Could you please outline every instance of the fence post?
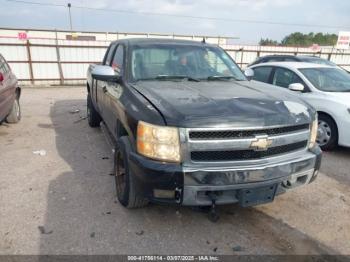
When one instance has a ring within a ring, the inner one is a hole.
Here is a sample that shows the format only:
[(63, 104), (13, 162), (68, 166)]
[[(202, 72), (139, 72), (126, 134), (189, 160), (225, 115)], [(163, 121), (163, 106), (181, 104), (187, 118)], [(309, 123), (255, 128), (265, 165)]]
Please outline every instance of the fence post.
[(333, 52), (334, 47), (332, 47), (331, 51), (328, 55), (328, 60), (331, 61), (331, 57)]
[(28, 60), (29, 68), (30, 77), (30, 81), (33, 86), (34, 83), (34, 79), (33, 68), (31, 55), (30, 44), (28, 39), (26, 42), (26, 47)]
[(243, 66), (243, 59), (244, 51), (244, 47), (242, 47), (241, 49), (240, 47), (241, 55), (241, 64), (240, 62), (241, 65), (241, 69)]
[(58, 45), (58, 40), (57, 31), (56, 29), (55, 36), (56, 36), (55, 40), (55, 44), (57, 60), (58, 67), (60, 79), (60, 85), (63, 85), (64, 83), (64, 78), (62, 68), (60, 55), (60, 51)]

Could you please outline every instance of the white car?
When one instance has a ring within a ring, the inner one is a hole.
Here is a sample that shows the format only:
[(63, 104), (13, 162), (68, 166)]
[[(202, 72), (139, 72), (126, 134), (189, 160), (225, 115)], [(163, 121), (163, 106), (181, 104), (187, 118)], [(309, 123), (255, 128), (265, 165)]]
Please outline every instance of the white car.
[(332, 149), (338, 145), (350, 147), (350, 75), (343, 70), (338, 68), (325, 65), (299, 62), (271, 62), (254, 65), (249, 68), (255, 72), (246, 72), (247, 75), (252, 75), (252, 80), (263, 82), (295, 91), (301, 97), (318, 111), (319, 123), (317, 141), (323, 150), (328, 150)]

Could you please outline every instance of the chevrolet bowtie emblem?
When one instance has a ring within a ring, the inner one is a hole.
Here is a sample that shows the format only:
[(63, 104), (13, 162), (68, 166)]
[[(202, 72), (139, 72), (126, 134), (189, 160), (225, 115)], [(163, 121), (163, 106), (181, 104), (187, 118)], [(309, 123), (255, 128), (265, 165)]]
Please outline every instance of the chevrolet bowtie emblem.
[(267, 150), (272, 143), (273, 141), (266, 136), (260, 136), (262, 137), (258, 137), (254, 138), (257, 140), (252, 141), (250, 145), (250, 148), (255, 150), (258, 151), (262, 151)]

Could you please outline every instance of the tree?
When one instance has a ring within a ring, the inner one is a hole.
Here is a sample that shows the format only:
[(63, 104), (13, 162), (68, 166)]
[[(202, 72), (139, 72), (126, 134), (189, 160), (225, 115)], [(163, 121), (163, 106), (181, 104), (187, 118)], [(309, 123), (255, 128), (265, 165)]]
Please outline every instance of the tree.
[(286, 46), (295, 46), (308, 47), (314, 44), (317, 44), (323, 46), (333, 46), (336, 44), (338, 36), (335, 34), (331, 34), (315, 33), (311, 32), (307, 34), (305, 34), (298, 32), (294, 32), (284, 37), (280, 44), (279, 42), (268, 38), (264, 39), (262, 38), (259, 43), (259, 45), (264, 46), (268, 45), (275, 46), (279, 45)]
[(337, 35), (335, 34), (312, 33), (312, 32), (308, 34), (304, 34), (299, 32), (295, 32), (285, 37), (281, 42), (282, 45), (287, 46), (300, 46), (307, 47), (313, 45), (311, 44), (316, 44), (324, 46), (326, 45), (331, 46), (335, 45), (337, 41)]
[(261, 41), (260, 39), (259, 45), (264, 46), (275, 46), (279, 45), (278, 41), (267, 38), (265, 39), (261, 38)]

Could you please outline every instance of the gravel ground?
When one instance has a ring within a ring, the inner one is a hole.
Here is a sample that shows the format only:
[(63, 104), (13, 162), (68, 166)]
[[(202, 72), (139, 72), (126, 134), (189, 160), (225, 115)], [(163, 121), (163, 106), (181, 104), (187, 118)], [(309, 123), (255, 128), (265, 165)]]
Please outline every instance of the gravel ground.
[[(273, 203), (253, 208), (242, 208), (237, 205), (223, 206), (219, 208), (221, 219), (216, 223), (209, 222), (205, 214), (186, 207), (163, 206), (151, 205), (147, 208), (136, 210), (127, 210), (114, 201), (114, 178), (110, 175), (112, 170), (112, 159), (111, 150), (100, 129), (90, 129), (85, 118), (86, 97), (85, 88), (47, 88), (45, 89), (24, 89), (21, 102), (23, 115), (21, 122), (15, 125), (3, 124), (0, 129), (0, 254), (203, 254), (350, 254), (350, 175), (350, 149), (341, 148), (329, 153), (324, 153), (322, 172), (314, 183), (278, 197)], [(46, 155), (32, 153), (45, 149)]]

